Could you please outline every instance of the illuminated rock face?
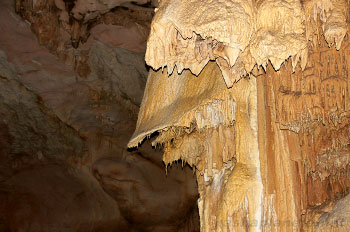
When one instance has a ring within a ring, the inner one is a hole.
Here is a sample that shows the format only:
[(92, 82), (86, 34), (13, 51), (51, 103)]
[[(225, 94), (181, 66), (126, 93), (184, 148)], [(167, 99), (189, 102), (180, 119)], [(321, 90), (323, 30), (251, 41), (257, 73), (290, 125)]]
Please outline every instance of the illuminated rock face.
[[(347, 208), (341, 206), (346, 200), (339, 201), (333, 209), (334, 202), (349, 193), (350, 182), (347, 177), (349, 173), (350, 144), (349, 47), (346, 18), (349, 5), (343, 0), (283, 1), (274, 0), (256, 1), (190, 1), (162, 0), (152, 23), (146, 51), (146, 62), (156, 70), (150, 72), (135, 132), (129, 143), (129, 147), (136, 147), (146, 136), (159, 132), (152, 145), (164, 147), (163, 161), (168, 165), (180, 159), (193, 167), (196, 173), (200, 198), (198, 202), (202, 231), (327, 231), (327, 221), (335, 222), (341, 213), (347, 214)], [(349, 223), (344, 223), (332, 229), (348, 231)], [(342, 215), (342, 220), (346, 220), (347, 215)]]
[[(261, 213), (261, 207), (254, 205), (246, 205), (246, 201), (259, 203), (261, 199), (262, 188), (259, 165), (257, 134), (256, 82), (255, 78), (249, 79), (243, 79), (231, 88), (228, 89), (220, 77), (220, 70), (215, 63), (210, 62), (198, 78), (194, 76), (187, 70), (182, 75), (174, 74), (168, 78), (160, 72), (150, 74), (139, 116), (139, 122), (146, 122), (137, 125), (136, 137), (129, 142), (136, 145), (141, 137), (156, 130), (162, 131), (154, 143), (164, 144), (164, 152), (163, 160), (167, 165), (181, 158), (184, 161), (197, 168), (196, 172), (199, 191), (201, 197), (198, 203), (202, 222), (201, 227), (203, 231), (208, 231), (239, 227), (234, 225), (229, 225), (225, 223), (228, 216), (233, 223), (238, 219), (242, 218), (236, 214), (249, 215), (250, 221), (259, 218)], [(242, 185), (244, 181), (243, 189), (236, 191), (235, 189)], [(209, 225), (204, 221), (214, 221)], [(162, 102), (156, 97), (163, 97)], [(228, 205), (224, 204), (224, 198)], [(169, 114), (168, 118), (163, 116)], [(233, 142), (238, 140), (243, 142)], [(236, 210), (232, 212), (234, 206)], [(220, 212), (220, 216), (215, 214)]]

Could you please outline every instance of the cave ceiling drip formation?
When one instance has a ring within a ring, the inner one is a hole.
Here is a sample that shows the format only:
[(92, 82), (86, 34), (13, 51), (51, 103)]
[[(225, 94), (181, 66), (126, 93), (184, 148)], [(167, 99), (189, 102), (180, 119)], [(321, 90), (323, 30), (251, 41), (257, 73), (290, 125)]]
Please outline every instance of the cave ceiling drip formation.
[(349, 2), (344, 0), (268, 0), (246, 1), (242, 0), (200, 1), (161, 0), (156, 8), (147, 45), (145, 60), (154, 70), (150, 71), (138, 118), (136, 129), (129, 143), (128, 147), (137, 147), (145, 138), (158, 131), (152, 145), (164, 147), (163, 160), (167, 166), (178, 160), (187, 163), (195, 169), (200, 197), (198, 201), (201, 231), (349, 231), (350, 227), (347, 198), (340, 199), (349, 193), (350, 127), (350, 114), (349, 79), (350, 57), (348, 30)]

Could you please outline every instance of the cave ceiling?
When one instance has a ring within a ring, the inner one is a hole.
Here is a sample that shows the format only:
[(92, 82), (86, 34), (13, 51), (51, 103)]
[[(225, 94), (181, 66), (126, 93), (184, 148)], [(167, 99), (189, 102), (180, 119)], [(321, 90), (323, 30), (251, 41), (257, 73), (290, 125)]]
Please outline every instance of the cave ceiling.
[(160, 2), (151, 26), (151, 30), (146, 53), (146, 62), (155, 69), (166, 67), (169, 74), (173, 72), (175, 65), (179, 74), (185, 68), (190, 69), (193, 74), (198, 75), (209, 60), (215, 60), (221, 69), (226, 84), (229, 88), (242, 76), (251, 73), (254, 67), (266, 69), (267, 64), (271, 63), (276, 71), (280, 69), (282, 63), (289, 58), (292, 58), (293, 71), (299, 62), (302, 69), (306, 66), (308, 51), (308, 42), (318, 43), (319, 26), (329, 46), (335, 45), (338, 51), (347, 31), (346, 16), (347, 3), (342, 0), (321, 1), (317, 0), (309, 1), (290, 0), (286, 1), (273, 0), (257, 1), (232, 0), (224, 1), (187, 1), (165, 0)]

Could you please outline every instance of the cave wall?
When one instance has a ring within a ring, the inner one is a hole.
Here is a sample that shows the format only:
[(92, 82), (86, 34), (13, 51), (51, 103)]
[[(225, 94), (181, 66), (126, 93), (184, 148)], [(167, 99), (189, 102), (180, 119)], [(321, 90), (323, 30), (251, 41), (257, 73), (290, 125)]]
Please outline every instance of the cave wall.
[[(306, 230), (312, 229), (312, 222), (308, 213), (312, 215), (313, 208), (340, 199), (349, 193), (348, 171), (349, 143), (349, 118), (348, 114), (349, 100), (349, 84), (347, 72), (348, 68), (348, 41), (347, 36), (338, 52), (335, 48), (329, 48), (325, 41), (311, 49), (309, 61), (304, 71), (299, 69), (292, 73), (289, 63), (277, 73), (270, 68), (266, 73), (256, 78), (260, 83), (260, 110), (259, 114), (262, 125), (259, 144), (264, 155), (264, 161), (268, 167), (264, 172), (266, 181), (266, 195), (273, 197), (280, 195), (280, 199), (274, 199), (277, 212), (286, 212), (293, 201), (296, 213), (295, 221), (302, 222), (301, 227)], [(289, 196), (276, 194), (276, 192), (284, 192), (287, 184), (292, 188)], [(277, 166), (288, 167), (287, 172), (284, 168), (282, 176)], [(289, 215), (284, 220), (289, 222)]]
[(196, 231), (200, 229), (196, 202), (198, 195), (195, 177), (189, 166), (176, 165), (165, 172), (160, 153), (145, 146), (137, 151), (127, 149), (127, 142), (134, 129), (148, 73), (144, 60), (145, 43), (153, 13), (153, 3), (116, 2), (104, 8), (95, 9), (95, 15), (88, 20), (77, 19), (72, 14), (71, 1), (17, 1), (7, 0), (0, 3), (0, 151), (1, 166), (0, 171), (0, 231)]

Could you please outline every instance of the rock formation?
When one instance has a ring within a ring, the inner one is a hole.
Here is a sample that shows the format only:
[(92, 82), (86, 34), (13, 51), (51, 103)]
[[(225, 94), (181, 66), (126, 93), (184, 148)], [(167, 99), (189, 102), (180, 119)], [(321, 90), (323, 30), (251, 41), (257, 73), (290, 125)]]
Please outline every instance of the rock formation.
[(343, 0), (134, 0), (2, 0), (0, 6), (0, 231), (148, 231), (153, 232), (242, 231), (350, 231), (349, 201), (350, 123), (350, 83), (349, 1)]
[(243, 1), (239, 0), (209, 1), (192, 1), (162, 0), (156, 10), (148, 40), (145, 60), (155, 71), (150, 71), (138, 118), (136, 129), (129, 143), (129, 147), (136, 147), (147, 137), (156, 134), (153, 145), (164, 149), (163, 160), (168, 166), (179, 160), (192, 166), (196, 173), (200, 197), (198, 201), (201, 231), (349, 231), (346, 199), (338, 200), (349, 193), (350, 121), (349, 71), (348, 2), (344, 0), (288, 0), (284, 1), (272, 0)]
[[(144, 146), (138, 151), (127, 150), (127, 143), (134, 129), (148, 73), (144, 60), (145, 45), (148, 29), (153, 13), (153, 3), (143, 2), (136, 3), (116, 1), (106, 8), (99, 8), (96, 17), (84, 22), (72, 15), (74, 1), (20, 1), (6, 0), (0, 2), (0, 182), (0, 231), (30, 231), (34, 232), (71, 231), (155, 231), (163, 232), (182, 231), (186, 232), (199, 231), (199, 219), (197, 205), (198, 193), (194, 174), (188, 166), (183, 167), (179, 164), (170, 169), (167, 176), (161, 160), (161, 153)], [(69, 21), (63, 21), (68, 13)]]
[(153, 9), (157, 2), (144, 0), (139, 2), (135, 1), (102, 1), (44, 0), (15, 0), (15, 10), (30, 26), (32, 30), (37, 36), (40, 44), (45, 46), (67, 64), (72, 65), (79, 76), (86, 77), (90, 74), (90, 68), (88, 62), (88, 53), (95, 38), (132, 51), (140, 52), (144, 52), (145, 44), (149, 30), (149, 25), (153, 15)]

